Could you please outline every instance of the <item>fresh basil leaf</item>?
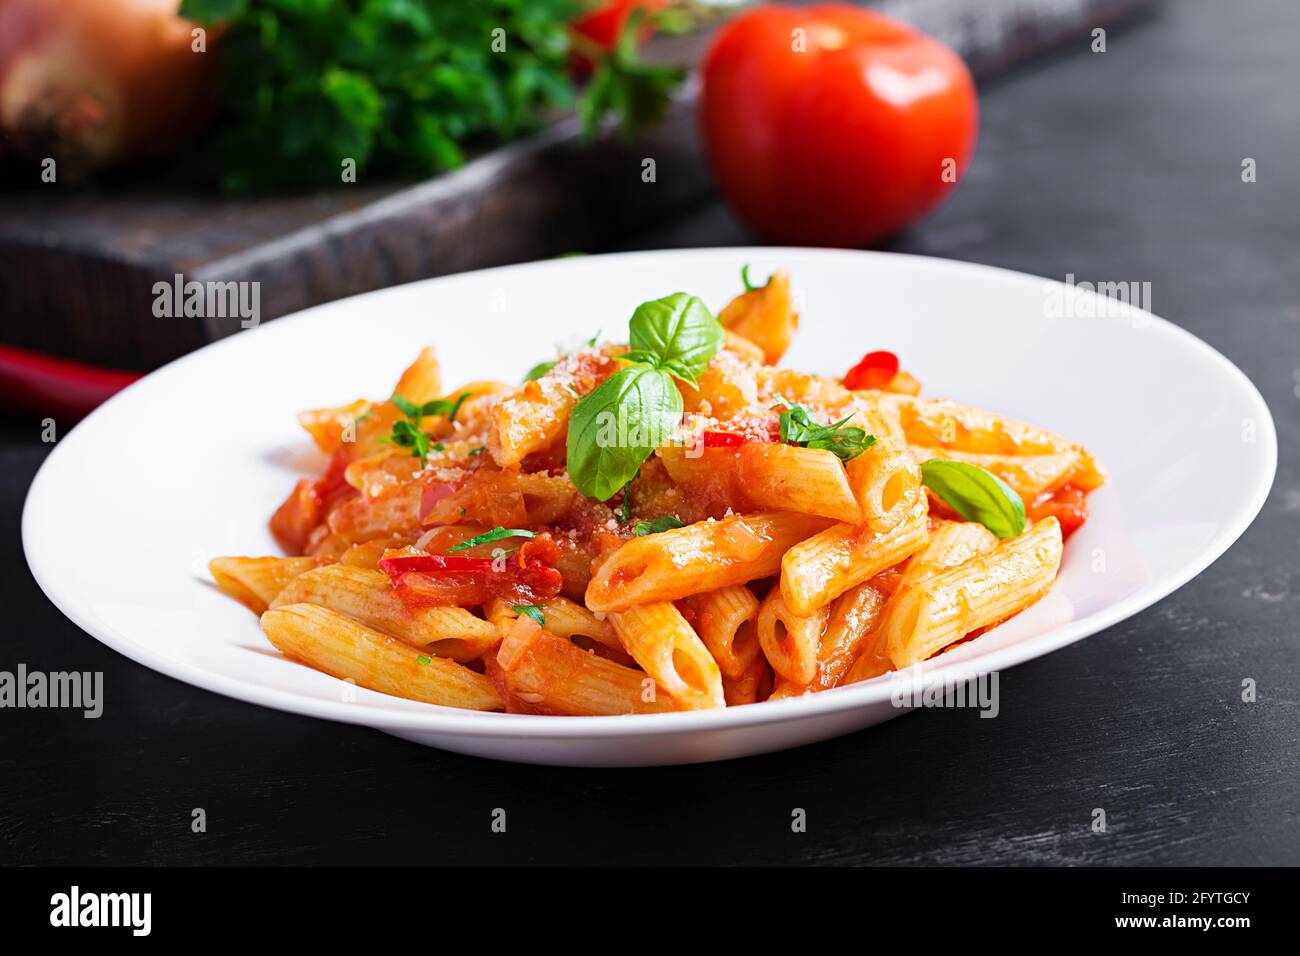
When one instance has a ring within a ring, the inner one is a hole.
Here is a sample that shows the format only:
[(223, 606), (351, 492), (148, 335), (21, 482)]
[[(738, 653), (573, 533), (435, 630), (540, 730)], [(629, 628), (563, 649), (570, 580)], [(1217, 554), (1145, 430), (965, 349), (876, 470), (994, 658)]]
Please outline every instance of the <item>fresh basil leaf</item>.
[(532, 538), (536, 537), (536, 532), (522, 529), (509, 529), (498, 526), (490, 530), (468, 539), (446, 550), (448, 554), (465, 550), (479, 545), (516, 537)]
[(788, 444), (831, 451), (844, 462), (850, 461), (875, 444), (876, 439), (859, 426), (846, 426), (852, 415), (830, 425), (823, 425), (812, 418), (806, 409), (798, 405), (793, 405), (780, 412), (780, 436), (782, 441)]
[(525, 615), (529, 617), (541, 627), (545, 627), (546, 622), (543, 608), (535, 605), (514, 605), (511, 609), (519, 614)]
[[(643, 303), (636, 309), (629, 323), (629, 343), (632, 356), (651, 355), (657, 360), (653, 364), (694, 385), (713, 356), (723, 346), (724, 332), (719, 322), (698, 297), (684, 293), (675, 293), (662, 298)], [(628, 360), (644, 361), (639, 357)]]
[(935, 458), (921, 464), (922, 483), (967, 520), (981, 523), (1001, 539), (1017, 536), (1023, 532), (1025, 525), (1025, 514), (1023, 501), (1017, 493), (1000, 478), (984, 469), (968, 463)]
[(631, 480), (652, 451), (667, 439), (679, 423), (683, 410), (682, 398), (668, 371), (642, 365), (632, 365), (617, 371), (575, 405), (571, 413), (566, 448), (569, 477), (582, 494), (598, 500), (608, 500)]
[(665, 515), (648, 521), (638, 521), (634, 527), (634, 535), (641, 536), (672, 530), (684, 527), (684, 523), (674, 515)]
[(551, 371), (557, 364), (559, 360), (549, 360), (537, 364), (530, 369), (524, 377), (523, 382), (533, 381), (541, 378)]

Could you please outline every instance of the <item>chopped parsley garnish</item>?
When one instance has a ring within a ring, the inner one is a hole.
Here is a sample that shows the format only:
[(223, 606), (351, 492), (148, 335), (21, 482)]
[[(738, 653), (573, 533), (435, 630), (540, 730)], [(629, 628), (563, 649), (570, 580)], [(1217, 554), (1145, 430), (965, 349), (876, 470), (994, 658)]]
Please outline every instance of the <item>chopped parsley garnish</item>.
[(443, 451), (446, 447), (441, 443), (433, 445), (423, 427), (423, 418), (445, 416), (448, 423), (453, 422), (463, 402), (469, 398), (471, 393), (465, 392), (458, 396), (454, 402), (442, 398), (418, 405), (397, 394), (392, 395), (392, 402), (405, 417), (394, 423), (390, 435), (382, 437), (381, 441), (389, 442), (411, 449), (411, 454), (425, 464), (430, 450)]
[(522, 529), (509, 529), (499, 526), (470, 538), (448, 549), (448, 554), (468, 549), (479, 545), (516, 537), (531, 538), (536, 537), (536, 532)]

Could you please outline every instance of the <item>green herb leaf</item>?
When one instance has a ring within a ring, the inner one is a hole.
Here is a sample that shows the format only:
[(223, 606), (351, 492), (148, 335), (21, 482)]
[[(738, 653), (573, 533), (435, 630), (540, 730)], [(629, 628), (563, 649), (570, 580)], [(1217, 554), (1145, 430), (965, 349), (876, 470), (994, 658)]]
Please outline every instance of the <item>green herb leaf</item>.
[(647, 521), (638, 521), (634, 527), (634, 535), (641, 536), (662, 532), (684, 527), (683, 522), (674, 515), (666, 515)]
[(524, 377), (523, 382), (533, 381), (541, 378), (551, 371), (557, 364), (559, 360), (551, 360), (538, 363), (529, 370)]
[(921, 464), (922, 483), (967, 520), (981, 523), (1001, 539), (1017, 536), (1023, 532), (1025, 525), (1025, 514), (1023, 501), (1017, 493), (1000, 478), (980, 467), (967, 463), (935, 458)]
[(427, 665), (432, 662), (432, 658), (422, 655), (417, 655), (417, 662), (422, 665)]
[(461, 393), (455, 402), (438, 399), (418, 406), (397, 393), (393, 395), (391, 401), (406, 418), (394, 422), (390, 435), (384, 437), (380, 440), (412, 449), (412, 455), (425, 464), (430, 450), (444, 451), (445, 447), (442, 443), (431, 446), (429, 435), (423, 430), (423, 416), (445, 415), (449, 423), (453, 421), (461, 405), (472, 393)]
[(850, 461), (875, 444), (876, 439), (860, 427), (846, 425), (852, 415), (830, 425), (824, 425), (814, 420), (805, 408), (795, 404), (780, 413), (780, 436), (782, 441), (788, 444), (831, 451), (844, 462)]
[(541, 627), (545, 627), (545, 617), (543, 608), (536, 605), (514, 605), (511, 609), (519, 614), (526, 615), (534, 621)]
[(647, 361), (694, 385), (724, 341), (724, 333), (721, 325), (699, 298), (685, 293), (676, 293), (662, 298), (643, 303), (636, 309), (629, 323), (629, 342), (631, 351), (622, 357), (629, 361)]
[(667, 370), (640, 365), (632, 365), (619, 370), (577, 403), (572, 410), (567, 437), (567, 462), (570, 479), (583, 495), (603, 501), (609, 499), (632, 479), (648, 456), (669, 437), (680, 421), (683, 410), (682, 397)]
[(470, 538), (448, 549), (448, 554), (465, 550), (479, 545), (516, 537), (531, 538), (536, 537), (536, 532), (522, 529), (508, 529), (501, 526), (497, 526), (491, 530)]

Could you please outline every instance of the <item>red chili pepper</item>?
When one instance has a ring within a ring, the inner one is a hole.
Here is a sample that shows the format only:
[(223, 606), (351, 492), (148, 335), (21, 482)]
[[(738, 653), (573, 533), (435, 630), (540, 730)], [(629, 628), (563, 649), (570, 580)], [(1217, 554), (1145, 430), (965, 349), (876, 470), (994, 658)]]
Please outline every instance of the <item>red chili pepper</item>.
[(849, 370), (844, 379), (845, 387), (852, 390), (885, 388), (899, 371), (900, 364), (897, 355), (888, 351), (874, 351), (866, 354), (859, 363)]
[(492, 559), (454, 555), (437, 555), (414, 553), (383, 557), (378, 563), (378, 568), (389, 576), (395, 585), (405, 573), (415, 572), (435, 574), (440, 573), (486, 573), (492, 569)]
[(0, 405), (19, 411), (80, 419), (115, 394), (141, 377), (138, 373), (98, 367), (60, 359), (13, 347), (0, 346)]

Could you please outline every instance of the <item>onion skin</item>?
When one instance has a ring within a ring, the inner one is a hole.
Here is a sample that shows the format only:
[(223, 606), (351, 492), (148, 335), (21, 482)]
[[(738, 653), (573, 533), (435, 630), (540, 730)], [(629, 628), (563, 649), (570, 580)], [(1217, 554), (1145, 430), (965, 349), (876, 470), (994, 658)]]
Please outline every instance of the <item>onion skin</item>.
[(172, 151), (203, 125), (211, 114), (216, 64), (213, 33), (207, 35), (207, 53), (192, 50), (194, 24), (177, 16), (180, 0), (4, 0), (0, 5), (0, 135), (8, 152), (29, 160), (56, 159), (59, 178), (77, 178), (96, 169), (126, 160), (160, 156)]

